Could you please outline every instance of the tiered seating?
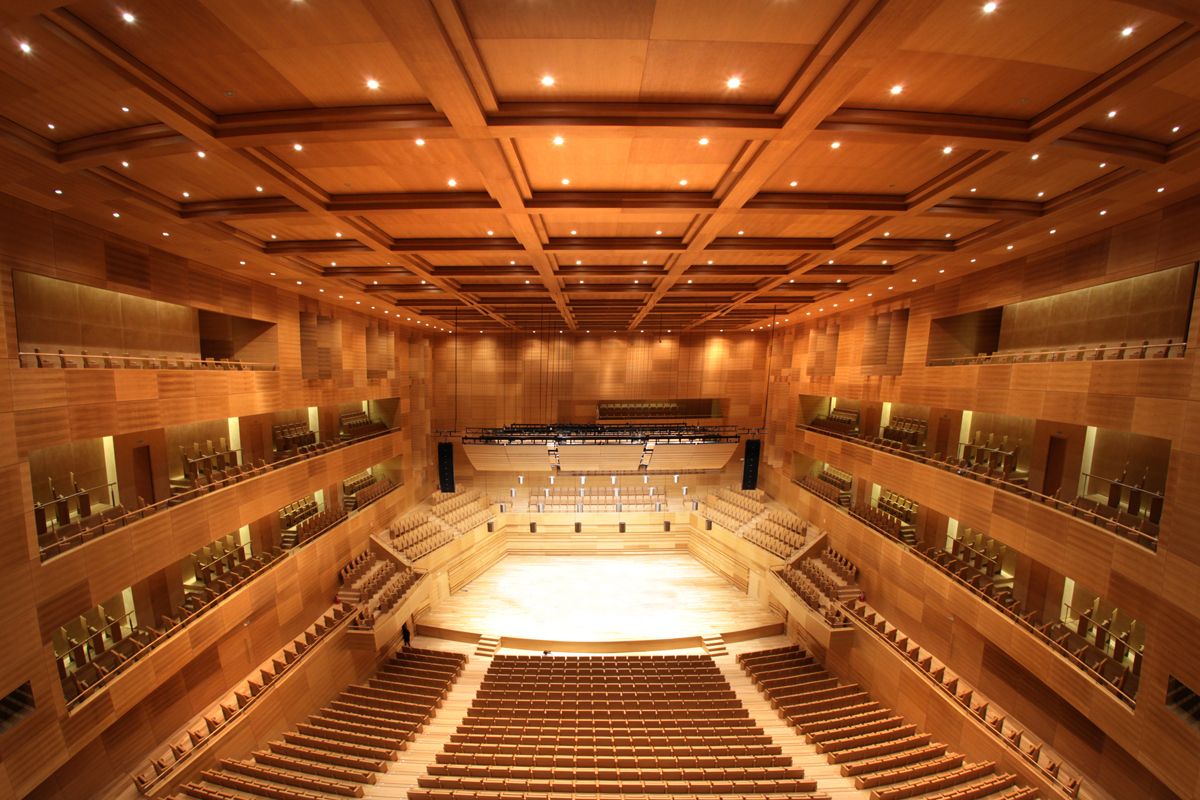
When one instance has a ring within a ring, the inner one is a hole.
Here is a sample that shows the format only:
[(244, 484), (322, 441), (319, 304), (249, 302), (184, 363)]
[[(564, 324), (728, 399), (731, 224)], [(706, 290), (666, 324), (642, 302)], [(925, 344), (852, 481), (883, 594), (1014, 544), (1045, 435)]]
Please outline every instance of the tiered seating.
[(803, 546), (810, 528), (807, 523), (790, 514), (772, 510), (764, 517), (754, 520), (754, 528), (743, 535), (746, 539), (780, 557), (786, 558), (795, 550)]
[(273, 439), (276, 451), (279, 452), (296, 449), (304, 445), (310, 445), (316, 443), (316, 433), (310, 430), (307, 422), (278, 424), (273, 427)]
[(871, 788), (875, 800), (893, 800), (920, 795), (928, 800), (946, 800), (990, 797), (996, 800), (1030, 800), (1038, 796), (1036, 790), (1018, 787), (1016, 775), (996, 773), (994, 762), (964, 765), (965, 757), (948, 753), (945, 745), (937, 743), (872, 698), (856, 684), (843, 684), (798, 646), (738, 655), (737, 661), (794, 727), (832, 764), (839, 765), (844, 776), (853, 777), (858, 788)]
[(122, 504), (112, 508), (89, 515), (72, 523), (48, 529), (38, 534), (38, 540), (41, 562), (53, 557), (68, 551), (96, 537), (113, 531), (123, 526), (127, 519), (127, 512)]
[(906, 523), (915, 522), (918, 506), (914, 501), (883, 488), (877, 501), (879, 509), (891, 514)]
[(947, 673), (946, 666), (935, 664), (934, 658), (873, 610), (864, 602), (856, 601), (851, 610), (864, 624), (901, 653), (933, 680), (945, 692), (986, 723), (991, 730), (1062, 786), (1067, 795), (1077, 796), (1080, 786), (1080, 778), (1068, 779), (1060, 775), (1062, 762), (1047, 757), (1043, 759), (1043, 743), (1033, 741), (1004, 714), (996, 714), (989, 701), (959, 677)]
[(804, 475), (799, 482), (800, 485), (831, 503), (840, 506), (841, 489), (813, 475)]
[(1009, 546), (981, 533), (975, 533), (971, 528), (967, 527), (958, 530), (951, 539), (951, 555), (958, 557), (975, 569), (983, 573), (987, 578), (994, 579), (1002, 573)]
[(355, 509), (361, 509), (393, 490), (395, 486), (389, 478), (385, 477), (358, 491), (354, 496), (354, 505)]
[(432, 497), (433, 507), (431, 512), (434, 516), (443, 518), (452, 511), (468, 505), (484, 496), (479, 490), (464, 490), (454, 493), (448, 493), (436, 492)]
[(448, 512), (440, 517), (447, 525), (453, 527), (461, 533), (465, 533), (495, 518), (496, 514), (491, 509), (491, 504), (487, 496), (478, 496), (477, 498)]
[(849, 492), (851, 489), (851, 476), (827, 465), (825, 465), (821, 472), (817, 477), (821, 480), (829, 484), (837, 489), (839, 493), (839, 497), (842, 492)]
[(581, 504), (585, 513), (617, 512), (619, 504), (621, 512), (644, 511), (655, 511), (658, 504), (668, 502), (664, 487), (643, 485), (626, 487), (606, 486), (578, 487), (558, 486), (530, 488), (529, 507), (532, 512), (541, 504), (544, 513), (577, 513)]
[(821, 430), (825, 430), (844, 435), (852, 435), (858, 428), (859, 416), (857, 411), (841, 409), (835, 409), (828, 415), (821, 415), (814, 419), (810, 426)]
[(320, 509), (318, 503), (312, 497), (307, 497), (290, 504), (279, 510), (280, 527), (284, 529), (292, 528), (303, 520), (318, 513)]
[(365, 474), (343, 482), (343, 494), (348, 495), (353, 495), (359, 491), (373, 484), (376, 480), (375, 476), (369, 472)]
[(421, 575), (408, 567), (387, 559), (382, 559), (367, 550), (342, 570), (341, 576), (344, 588), (337, 595), (341, 602), (360, 606), (364, 612), (361, 627), (372, 628), (376, 621), (402, 602), (405, 595)]
[(666, 796), (688, 800), (699, 797), (775, 795), (811, 799), (817, 785), (757, 726), (710, 656), (620, 656), (565, 658), (538, 656), (496, 656), (462, 724), (408, 794), (409, 800), (499, 800), (504, 797), (538, 800), (584, 794), (589, 797)]
[(372, 420), (366, 412), (360, 411), (347, 414), (342, 414), (340, 418), (341, 429), (343, 437), (352, 438), (358, 438), (382, 431), (388, 430), (387, 425), (379, 420)]
[(281, 540), (284, 550), (293, 548), (316, 536), (339, 523), (347, 517), (347, 511), (343, 508), (335, 508), (322, 510), (299, 523), (294, 530), (284, 532)]
[(846, 559), (831, 548), (827, 548), (816, 557), (802, 559), (793, 567), (784, 567), (779, 574), (784, 580), (809, 607), (821, 614), (834, 628), (847, 625), (842, 609), (842, 603), (858, 598), (857, 577), (857, 568)]
[(766, 509), (765, 505), (757, 499), (739, 491), (734, 491), (730, 489), (719, 489), (714, 493), (718, 498), (735, 506), (750, 514), (752, 517), (763, 513)]
[(398, 761), (398, 755), (433, 716), (435, 708), (460, 673), (467, 657), (449, 652), (407, 649), (393, 657), (367, 684), (351, 686), (294, 731), (283, 734), (282, 741), (271, 742), (265, 750), (254, 752), (251, 760), (222, 759), (220, 769), (208, 769), (173, 796), (178, 800), (239, 800), (259, 797), (268, 800), (319, 800), (331, 797), (363, 797), (364, 787), (376, 782), (376, 773), (386, 772), (388, 761)]
[(709, 493), (706, 498), (705, 504), (706, 508), (704, 514), (725, 528), (731, 531), (736, 531), (751, 520), (756, 515), (747, 510), (739, 507), (715, 494)]
[(418, 514), (405, 517), (384, 532), (394, 549), (403, 553), (410, 562), (455, 539), (454, 533), (443, 529), (441, 522), (427, 514)]
[(621, 487), (618, 501), (621, 505), (622, 511), (655, 511), (658, 504), (663, 504), (664, 511), (668, 502), (665, 486), (658, 486), (642, 485)]
[(851, 514), (861, 519), (869, 525), (890, 537), (907, 544), (912, 544), (916, 541), (911, 531), (912, 526), (905, 525), (898, 517), (870, 505), (862, 504), (856, 504), (851, 507)]
[(882, 427), (882, 439), (906, 444), (914, 448), (921, 448), (925, 445), (928, 424), (926, 420), (915, 418), (893, 417), (887, 426)]
[[(1174, 343), (1173, 339), (1156, 339), (1130, 345), (1126, 341), (1113, 346), (1106, 343), (1065, 346), (1023, 350), (1009, 349), (1000, 350), (993, 353), (980, 353), (975, 356), (960, 357), (935, 360), (937, 365), (968, 365), (1041, 363), (1170, 358), (1180, 358), (1185, 355), (1187, 343)], [(928, 365), (935, 366), (935, 361), (931, 360)]]

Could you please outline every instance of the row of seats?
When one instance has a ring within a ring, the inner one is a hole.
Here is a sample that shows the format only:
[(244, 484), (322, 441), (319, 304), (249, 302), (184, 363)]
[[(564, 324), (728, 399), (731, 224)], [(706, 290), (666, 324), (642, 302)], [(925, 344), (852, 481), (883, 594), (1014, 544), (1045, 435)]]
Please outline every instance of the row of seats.
[(303, 520), (318, 513), (320, 509), (319, 504), (311, 497), (305, 497), (284, 507), (279, 510), (280, 527), (284, 529), (293, 527)]
[(918, 510), (918, 504), (914, 501), (889, 490), (882, 489), (877, 504), (879, 509), (889, 513), (907, 523), (914, 523)]
[(448, 652), (406, 649), (382, 666), (375, 677), (365, 684), (351, 686), (303, 723), (246, 760), (222, 759), (220, 768), (205, 770), (198, 779), (185, 784), (173, 798), (204, 800), (318, 800), (329, 797), (363, 797), (364, 787), (376, 783), (376, 774), (388, 771), (388, 763), (398, 761), (399, 755), (432, 718), (436, 708), (462, 670), (467, 657)]
[(988, 715), (990, 703), (977, 691), (957, 676), (948, 675), (945, 665), (935, 666), (933, 657), (862, 601), (854, 603), (852, 611), (864, 624), (873, 630), (935, 681), (940, 688), (977, 716), (1022, 755), (1045, 772), (1050, 779), (1059, 783), (1065, 792), (1072, 797), (1078, 796), (1081, 782), (1079, 778), (1069, 779), (1060, 776), (1062, 762), (1047, 758), (1042, 760), (1043, 742), (1029, 742), (1024, 730), (1010, 723), (1004, 713)]
[(443, 514), (437, 514), (446, 524), (464, 533), (494, 517), (490, 510), (491, 506), (489, 499), (484, 495), (475, 500), (457, 507)]
[(912, 536), (911, 532), (900, 519), (891, 514), (869, 505), (855, 504), (850, 509), (851, 514), (865, 522), (865, 523), (891, 537), (907, 544), (911, 543)]
[(347, 518), (347, 513), (344, 508), (337, 507), (330, 509), (325, 509), (301, 521), (293, 530), (285, 531), (282, 536), (282, 545), (285, 550), (294, 548), (315, 537), (343, 521)]
[[(394, 549), (402, 550), (435, 535), (443, 529), (439, 521), (430, 517), (426, 514), (416, 514), (405, 518), (388, 529), (385, 533)], [(408, 521), (415, 517), (418, 521), (415, 526)]]
[(974, 568), (983, 572), (987, 577), (992, 578), (1001, 573), (1009, 547), (984, 534), (973, 532), (970, 527), (961, 529), (949, 538), (950, 554), (966, 561)]
[(26, 357), (32, 357), (32, 362), (36, 368), (61, 368), (66, 369), (82, 367), (86, 369), (129, 369), (204, 370), (234, 371), (260, 369), (276, 370), (275, 365), (227, 359), (205, 358), (193, 358), (186, 356), (152, 356), (148, 354), (133, 356), (127, 353), (113, 357), (107, 350), (100, 356), (93, 356), (83, 349), (79, 354), (67, 353), (58, 348), (57, 355), (43, 354), (35, 347), (32, 353), (21, 353), (20, 366), (26, 366)]
[(893, 713), (856, 684), (843, 684), (798, 645), (791, 648), (741, 654), (736, 660), (798, 732), (847, 777), (854, 777), (857, 788), (870, 788), (874, 800), (896, 800), (917, 795), (940, 799), (993, 797), (1006, 800), (1030, 800), (1038, 796), (1037, 790), (1018, 787), (1016, 775), (996, 774), (994, 762), (964, 765), (964, 756), (948, 754), (947, 747)]
[(885, 439), (909, 444), (914, 447), (924, 447), (927, 433), (927, 421), (915, 418), (893, 417), (886, 426), (882, 427), (881, 436)]
[(548, 800), (552, 797), (585, 794), (691, 797), (785, 795), (794, 798), (815, 798), (816, 785), (755, 723), (711, 657), (499, 657), (495, 658), (461, 724), (408, 795), (411, 800), (498, 800), (502, 797)]
[(810, 474), (806, 474), (799, 480), (800, 485), (831, 503), (840, 506), (841, 491), (840, 489)]
[(752, 516), (756, 516), (764, 512), (766, 508), (762, 502), (746, 493), (729, 489), (719, 489), (714, 493), (719, 499), (745, 511)]
[(447, 529), (438, 532), (407, 547), (402, 551), (409, 561), (414, 561), (430, 553), (455, 539), (455, 534)]
[(454, 493), (435, 492), (432, 498), (433, 507), (431, 512), (436, 516), (441, 517), (456, 509), (478, 500), (483, 494), (478, 490), (464, 490)]
[[(779, 575), (792, 591), (811, 609), (824, 619), (833, 628), (844, 627), (848, 624), (839, 608), (830, 601), (829, 593), (813, 582), (804, 570), (785, 566), (780, 570)], [(800, 564), (805, 564), (808, 560), (802, 560)]]
[(781, 545), (794, 550), (803, 546), (806, 538), (806, 532), (797, 532), (776, 523), (766, 518), (755, 519), (754, 530), (763, 535), (775, 540)]
[(414, 586), (420, 575), (410, 568), (387, 559), (382, 559), (367, 550), (342, 570), (343, 588), (338, 594), (339, 601), (360, 607), (363, 612), (358, 628), (370, 629), (394, 607), (401, 603), (406, 593)]
[(369, 472), (361, 476), (343, 482), (343, 495), (354, 495), (361, 489), (365, 488), (375, 482), (376, 478)]
[(843, 420), (830, 418), (825, 416), (819, 416), (811, 422), (810, 427), (820, 430), (827, 431), (848, 436), (853, 435), (857, 428), (857, 420), (850, 422)]
[(379, 420), (371, 419), (367, 413), (362, 411), (341, 415), (340, 419), (342, 435), (352, 439), (364, 437), (388, 429), (387, 425)]
[[(789, 557), (794, 550), (792, 546), (755, 528), (743, 533), (745, 539), (778, 557), (785, 559)], [(797, 536), (789, 533), (788, 536)]]
[(316, 432), (311, 430), (308, 422), (297, 422), (275, 425), (272, 430), (274, 446), (277, 452), (293, 450), (302, 446), (316, 443)]
[(788, 512), (773, 510), (768, 510), (766, 518), (769, 521), (777, 525), (799, 534), (804, 535), (808, 534), (809, 523)]
[(632, 500), (622, 497), (619, 503), (614, 497), (604, 502), (588, 503), (564, 502), (543, 502), (545, 498), (532, 498), (530, 510), (535, 511), (540, 505), (542, 513), (605, 513), (626, 512), (652, 512), (662, 510), (667, 503), (666, 496), (655, 495), (654, 497), (644, 496)]
[(1101, 361), (1110, 360), (1132, 360), (1166, 358), (1182, 358), (1186, 351), (1186, 343), (1175, 344), (1171, 338), (1164, 341), (1145, 340), (1140, 344), (1129, 345), (1126, 341), (1115, 345), (1103, 344), (1093, 345), (1082, 344), (1071, 349), (1067, 347), (1015, 350), (1017, 349), (1000, 350), (993, 354), (982, 353), (972, 356), (949, 359), (950, 365), (974, 365)]
[(389, 478), (384, 477), (379, 480), (360, 490), (354, 496), (354, 505), (355, 509), (361, 509), (393, 490), (396, 486)]
[(706, 497), (705, 505), (708, 509), (723, 516), (737, 521), (737, 524), (730, 529), (735, 529), (748, 522), (757, 514), (723, 499), (717, 494), (710, 493)]

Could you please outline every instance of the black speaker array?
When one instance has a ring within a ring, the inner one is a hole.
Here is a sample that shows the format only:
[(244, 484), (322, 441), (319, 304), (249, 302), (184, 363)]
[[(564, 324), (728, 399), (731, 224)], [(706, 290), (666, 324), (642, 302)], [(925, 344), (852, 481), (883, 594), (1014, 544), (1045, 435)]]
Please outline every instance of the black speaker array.
[(441, 442), (437, 444), (438, 458), (438, 466), (440, 490), (445, 493), (453, 493), (455, 489), (454, 467), (453, 460), (453, 444), (449, 442)]
[(745, 445), (745, 453), (742, 483), (742, 490), (753, 490), (757, 489), (758, 470), (761, 451), (761, 440), (755, 439), (747, 439)]

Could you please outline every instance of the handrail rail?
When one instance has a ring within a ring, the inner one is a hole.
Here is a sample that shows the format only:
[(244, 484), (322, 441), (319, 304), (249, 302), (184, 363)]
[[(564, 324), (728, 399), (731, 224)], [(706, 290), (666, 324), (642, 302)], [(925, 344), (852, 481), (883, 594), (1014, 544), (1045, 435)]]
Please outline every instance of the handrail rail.
[[(222, 731), (226, 725), (237, 720), (263, 697), (270, 693), (280, 680), (292, 671), (324, 642), (329, 641), (333, 633), (352, 624), (363, 612), (362, 607), (356, 607), (339, 618), (335, 618), (334, 624), (320, 633), (314, 632), (317, 641), (298, 654), (291, 662), (285, 660), (283, 668), (275, 672), (271, 681), (264, 684), (258, 694), (250, 693), (245, 702), (238, 702), (232, 712), (227, 712), (223, 702), (228, 696), (216, 702), (222, 707), (222, 719), (216, 730), (205, 732), (191, 748), (175, 755), (175, 760), (147, 779), (138, 780), (139, 776), (131, 775), (139, 792), (148, 797), (153, 796), (153, 789), (169, 777), (173, 771), (210, 743), (211, 738)], [(311, 627), (318, 625), (332, 613), (336, 614), (336, 605), (323, 613)], [(207, 711), (197, 716), (207, 719)], [(250, 683), (254, 678), (246, 678), (246, 684)], [(255, 669), (262, 672), (261, 663)], [(286, 650), (286, 644), (279, 652)], [(297, 643), (299, 637), (291, 643)], [(232, 693), (238, 694), (235, 688)]]
[[(238, 481), (226, 479), (223, 485), (215, 487), (203, 487), (189, 490), (181, 494), (129, 511), (119, 517), (113, 517), (109, 522), (120, 519), (123, 525), (129, 524), (170, 506), (182, 506), (205, 495), (222, 491), (232, 487)], [(264, 466), (273, 470), (293, 465), (314, 456), (321, 456), (343, 447), (355, 445), (401, 430), (397, 428), (390, 428), (356, 438), (329, 442), (329, 447), (322, 452), (293, 455)], [(75, 536), (40, 549), (40, 560), (44, 562), (60, 555), (65, 555), (80, 549), (78, 545), (87, 544), (81, 539), (85, 533), (91, 533), (90, 541), (103, 536), (103, 528), (82, 531)], [(69, 549), (53, 554), (48, 554), (49, 548), (71, 542)], [(247, 476), (245, 480), (252, 480), (263, 475), (259, 466), (253, 475)], [(81, 541), (75, 543), (77, 536)]]
[[(1141, 355), (1128, 360), (1150, 360), (1180, 358), (1186, 355), (1187, 341), (1175, 343), (1171, 340), (1152, 344), (1147, 340), (1140, 344), (1109, 347), (1103, 344), (1094, 346), (1078, 345), (1076, 349), (1067, 349), (1074, 346), (1043, 347), (1026, 349), (1022, 352), (998, 352), (963, 356), (927, 359), (927, 366), (980, 365), (1051, 363), (1090, 363), (1113, 360), (1125, 360), (1125, 354), (1129, 351), (1142, 351)], [(1162, 350), (1161, 355), (1146, 355), (1149, 350)], [(1107, 358), (1109, 353), (1119, 353), (1118, 357), (1113, 359)], [(1172, 356), (1171, 351), (1179, 347), (1178, 355)]]
[(1132, 709), (1136, 706), (1135, 700), (1099, 675), (1082, 659), (1067, 651), (1030, 621), (1014, 613), (997, 599), (989, 596), (982, 590), (948, 569), (924, 552), (893, 536), (885, 530), (873, 524), (869, 520), (843, 508), (814, 492), (809, 493), (841, 510), (868, 527), (880, 533), (888, 539), (904, 547), (960, 584), (1019, 624), (1024, 626), (1056, 652), (1065, 652), (1068, 659), (1097, 683), (1106, 688)]
[[(60, 351), (56, 353), (42, 353), (36, 349), (32, 352), (18, 350), (18, 361), (21, 368), (78, 368), (62, 366), (66, 358), (79, 358), (83, 369), (143, 369), (215, 371), (278, 371), (278, 364), (264, 362), (253, 362), (229, 359), (195, 358), (188, 356), (132, 356), (128, 354), (113, 356), (107, 353), (98, 356), (86, 352), (72, 353)], [(139, 362), (139, 367), (120, 366), (87, 365), (89, 361), (107, 361)], [(57, 360), (60, 365), (47, 367), (40, 363), (42, 359)], [(33, 367), (26, 367), (25, 357), (35, 358)], [(183, 367), (178, 365), (185, 363), (189, 366)]]
[[(1069, 796), (1077, 796), (1079, 788), (1079, 781), (1072, 787), (1070, 783), (1060, 779), (1058, 771), (1051, 772), (1051, 768), (1042, 765), (1039, 759), (1024, 751), (1016, 742), (1004, 735), (1003, 731), (990, 724), (973, 713), (968, 713), (973, 719), (1012, 750), (1034, 765)], [(900, 652), (895, 643), (886, 638), (885, 634), (866, 622), (864, 618), (858, 614), (855, 605), (841, 600), (834, 600), (845, 610), (845, 615), (854, 625), (868, 630), (885, 644), (892, 645), (893, 650)], [(937, 679), (931, 672), (917, 667), (916, 663), (906, 655), (901, 660), (907, 663), (917, 672), (930, 681), (953, 700), (961, 703), (954, 690)], [(901, 631), (897, 626), (891, 625), (897, 632)], [(877, 611), (871, 611), (877, 616), (882, 618)], [(864, 602), (863, 608), (869, 608)]]
[[(829, 436), (858, 445), (912, 460), (946, 471), (944, 462), (940, 462), (919, 454), (897, 448), (877, 448), (857, 437), (838, 433), (809, 425), (799, 424), (796, 427), (823, 435)], [(1072, 504), (1030, 489), (1027, 486), (998, 478), (986, 477), (986, 483), (999, 486), (1004, 490), (1031, 500), (1036, 500), (1046, 507), (1074, 519), (1073, 514), (1067, 513), (1057, 506), (1062, 505), (1074, 508)], [(1114, 519), (1105, 518), (1106, 525), (1111, 524), (1128, 533), (1122, 536), (1106, 527), (1100, 529), (1150, 550), (1157, 552), (1158, 546), (1158, 537), (1154, 534), (1125, 525)], [(960, 477), (967, 478), (967, 473), (960, 472)]]

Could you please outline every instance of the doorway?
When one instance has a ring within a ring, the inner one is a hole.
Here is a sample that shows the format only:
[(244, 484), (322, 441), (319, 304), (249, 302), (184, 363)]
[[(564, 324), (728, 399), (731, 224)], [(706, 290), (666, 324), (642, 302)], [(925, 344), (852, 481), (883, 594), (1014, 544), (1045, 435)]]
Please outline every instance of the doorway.
[(142, 498), (149, 505), (153, 504), (155, 500), (153, 473), (150, 454), (150, 449), (147, 445), (133, 448), (132, 455), (135, 488), (138, 497)]
[(1067, 450), (1067, 441), (1064, 437), (1051, 436), (1049, 440), (1045, 472), (1043, 483), (1042, 493), (1052, 497), (1063, 485), (1063, 481)]

